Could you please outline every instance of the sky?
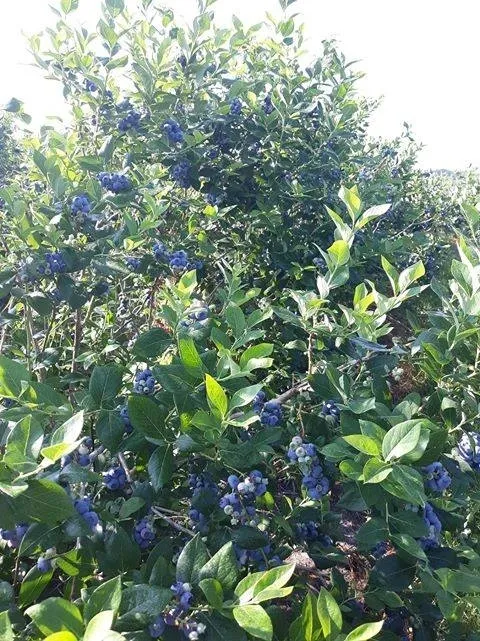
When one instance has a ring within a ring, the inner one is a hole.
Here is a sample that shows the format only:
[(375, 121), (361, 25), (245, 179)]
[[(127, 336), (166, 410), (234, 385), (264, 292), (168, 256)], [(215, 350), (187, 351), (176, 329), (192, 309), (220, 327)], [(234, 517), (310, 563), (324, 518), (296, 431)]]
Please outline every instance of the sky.
[[(394, 137), (401, 132), (403, 122), (409, 123), (415, 136), (425, 146), (419, 158), (420, 165), (426, 168), (464, 169), (470, 165), (480, 168), (480, 99), (478, 29), (480, 18), (480, 3), (476, 0), (403, 0), (399, 2), (387, 0), (298, 0), (292, 7), (306, 24), (307, 47), (314, 54), (320, 41), (326, 38), (336, 38), (348, 59), (359, 60), (358, 68), (367, 73), (359, 87), (366, 96), (384, 99), (372, 120), (371, 133), (375, 136)], [(42, 71), (32, 67), (25, 37), (53, 25), (55, 20), (48, 6), (57, 0), (2, 0), (5, 6), (0, 24), (0, 59), (2, 63), (2, 81), (0, 85), (0, 106), (14, 96), (25, 103), (25, 110), (32, 115), (36, 126), (43, 123), (48, 116), (64, 113), (64, 102), (58, 84), (43, 78)], [(233, 12), (246, 24), (260, 22), (268, 11), (279, 14), (279, 0), (218, 0), (214, 8), (219, 23), (230, 23)], [(97, 22), (101, 11), (101, 0), (80, 0), (79, 10), (72, 14), (76, 20), (92, 29)], [(188, 22), (196, 14), (196, 0), (163, 0), (162, 5), (171, 7)]]

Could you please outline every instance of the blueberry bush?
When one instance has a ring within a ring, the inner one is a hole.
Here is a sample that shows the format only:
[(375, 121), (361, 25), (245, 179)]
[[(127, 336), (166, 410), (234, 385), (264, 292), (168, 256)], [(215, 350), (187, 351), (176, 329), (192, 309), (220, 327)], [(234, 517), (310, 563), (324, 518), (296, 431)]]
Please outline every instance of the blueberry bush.
[[(235, 17), (231, 30), (215, 26), (212, 0), (199, 0), (199, 14), (188, 28), (176, 23), (172, 10), (141, 0), (131, 16), (121, 0), (106, 0), (96, 33), (70, 26), (77, 0), (60, 0), (55, 27), (29, 41), (38, 66), (61, 85), (72, 119), (64, 130), (48, 126), (24, 141), (25, 163), (0, 188), (0, 352), (0, 636), (3, 641), (134, 641), (163, 640), (416, 641), (479, 639), (480, 467), (480, 267), (478, 178), (466, 174), (441, 185), (415, 168), (416, 144), (407, 129), (396, 141), (372, 141), (366, 132), (373, 104), (356, 93), (358, 74), (332, 41), (324, 42), (318, 59), (304, 65), (302, 29), (287, 0), (280, 0), (280, 17), (247, 28)], [(441, 245), (441, 269), (431, 271), (427, 260)], [(5, 109), (28, 121), (21, 103), (14, 98)]]

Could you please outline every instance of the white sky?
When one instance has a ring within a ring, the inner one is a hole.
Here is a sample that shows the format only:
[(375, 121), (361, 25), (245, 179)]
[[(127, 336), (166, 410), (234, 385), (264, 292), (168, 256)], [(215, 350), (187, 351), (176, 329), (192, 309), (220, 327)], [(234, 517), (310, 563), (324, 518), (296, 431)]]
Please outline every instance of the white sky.
[[(478, 26), (480, 22), (480, 3), (476, 0), (361, 0), (298, 0), (291, 9), (301, 14), (307, 28), (308, 47), (313, 52), (320, 39), (336, 37), (348, 58), (360, 60), (360, 68), (368, 74), (362, 82), (362, 92), (372, 97), (385, 96), (372, 124), (372, 134), (394, 136), (400, 132), (402, 123), (408, 121), (418, 139), (427, 145), (419, 160), (424, 167), (462, 169), (469, 165), (480, 166), (480, 100)], [(55, 23), (48, 4), (56, 4), (55, 0), (2, 0), (2, 19), (0, 23), (0, 59), (3, 63), (0, 87), (0, 105), (14, 96), (24, 101), (26, 111), (35, 117), (35, 124), (41, 124), (47, 115), (60, 115), (64, 113), (63, 100), (58, 84), (42, 79), (42, 71), (29, 66), (30, 59), (22, 33), (31, 34)], [(218, 0), (215, 11), (220, 22), (228, 22), (234, 12), (245, 24), (259, 22), (267, 11), (275, 13), (278, 7), (278, 0)], [(101, 0), (80, 0), (80, 9), (72, 15), (91, 28), (100, 16)], [(187, 19), (195, 14), (196, 0), (164, 0), (163, 4), (173, 8)]]

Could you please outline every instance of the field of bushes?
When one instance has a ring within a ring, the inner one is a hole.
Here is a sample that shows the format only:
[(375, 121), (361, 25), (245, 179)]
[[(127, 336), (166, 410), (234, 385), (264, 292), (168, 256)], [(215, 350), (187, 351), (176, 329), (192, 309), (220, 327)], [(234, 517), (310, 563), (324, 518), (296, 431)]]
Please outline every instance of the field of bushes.
[(96, 32), (73, 26), (78, 0), (60, 0), (46, 32), (28, 40), (39, 73), (62, 85), (69, 125), (49, 120), (36, 135), (29, 131), (28, 106), (14, 97), (0, 114), (0, 633), (1, 641), (250, 641), (480, 641), (480, 212), (480, 176), (474, 171), (421, 170), (417, 164), (418, 142), (406, 126), (393, 141), (372, 139), (368, 122), (377, 104), (358, 93), (359, 71), (331, 40), (320, 43), (314, 60), (305, 53), (300, 16), (294, 15), (295, 0), (279, 0), (278, 13), (261, 24), (219, 28), (214, 21), (215, 0), (199, 0), (198, 17), (187, 27), (153, 0), (137, 0), (136, 12), (129, 15), (122, 0), (107, 0)]

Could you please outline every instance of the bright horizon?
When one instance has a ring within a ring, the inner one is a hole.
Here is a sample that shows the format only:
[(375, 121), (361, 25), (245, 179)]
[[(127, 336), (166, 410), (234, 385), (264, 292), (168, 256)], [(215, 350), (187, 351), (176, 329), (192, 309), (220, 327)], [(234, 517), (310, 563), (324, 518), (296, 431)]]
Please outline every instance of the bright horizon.
[[(480, 17), (480, 7), (470, 0), (458, 0), (455, 4), (445, 0), (406, 0), (400, 5), (378, 0), (368, 0), (362, 4), (352, 0), (329, 4), (316, 0), (299, 0), (290, 8), (300, 15), (306, 26), (307, 49), (315, 54), (317, 41), (335, 37), (349, 60), (359, 60), (357, 67), (367, 74), (358, 87), (363, 93), (372, 98), (385, 97), (372, 120), (371, 135), (393, 137), (401, 133), (403, 121), (409, 123), (417, 140), (426, 145), (418, 160), (424, 168), (466, 169), (470, 165), (480, 167), (480, 120), (477, 113), (480, 100), (480, 87), (478, 80), (477, 28)], [(9, 8), (0, 25), (0, 55), (3, 62), (3, 76), (0, 91), (0, 104), (4, 104), (13, 96), (23, 101), (27, 112), (33, 116), (36, 128), (48, 117), (66, 113), (59, 84), (44, 79), (42, 70), (29, 66), (31, 60), (22, 31), (29, 35), (53, 25), (56, 18), (49, 9), (50, 0), (16, 0)], [(226, 0), (218, 0), (214, 8), (219, 23), (230, 23), (233, 12), (246, 24), (262, 21), (267, 11), (279, 15), (278, 0), (244, 0), (239, 4)], [(80, 9), (71, 16), (90, 29), (94, 27), (100, 15), (101, 0), (80, 0)], [(196, 0), (166, 0), (162, 4), (171, 7), (188, 22), (196, 11)]]

